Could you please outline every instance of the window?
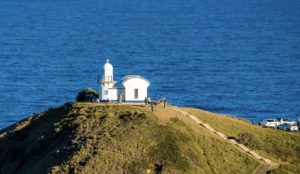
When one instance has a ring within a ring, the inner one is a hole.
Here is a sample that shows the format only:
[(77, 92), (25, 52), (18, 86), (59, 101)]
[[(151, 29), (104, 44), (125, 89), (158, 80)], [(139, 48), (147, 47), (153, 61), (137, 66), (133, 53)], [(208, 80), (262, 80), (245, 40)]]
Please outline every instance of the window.
[(134, 89), (134, 98), (137, 99), (138, 97), (138, 89)]
[(104, 95), (108, 95), (108, 90), (105, 90), (104, 93)]

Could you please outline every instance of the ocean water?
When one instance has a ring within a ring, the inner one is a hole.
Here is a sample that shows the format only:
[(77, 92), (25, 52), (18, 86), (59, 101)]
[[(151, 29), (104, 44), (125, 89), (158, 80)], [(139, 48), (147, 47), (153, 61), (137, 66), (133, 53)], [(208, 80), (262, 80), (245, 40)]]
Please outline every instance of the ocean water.
[(59, 0), (1, 0), (0, 9), (0, 130), (35, 113), (69, 102), (74, 102), (77, 92), (89, 87), (98, 90), (97, 78), (107, 58), (114, 67), (114, 78), (118, 81), (126, 75), (135, 74), (143, 76), (151, 82), (148, 94), (152, 99), (159, 99), (162, 94), (170, 103), (174, 105), (198, 108), (218, 113), (227, 114), (255, 121), (266, 118), (288, 117), (294, 119), (300, 114), (300, 1), (284, 0), (254, 0), (244, 1), (204, 0), (200, 1), (190, 0), (154, 0), (150, 1), (142, 0)]

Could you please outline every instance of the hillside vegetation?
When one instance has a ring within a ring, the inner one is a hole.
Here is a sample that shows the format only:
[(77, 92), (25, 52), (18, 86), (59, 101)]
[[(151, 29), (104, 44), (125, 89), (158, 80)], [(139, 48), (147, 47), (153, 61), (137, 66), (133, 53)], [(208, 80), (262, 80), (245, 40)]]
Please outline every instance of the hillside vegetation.
[(194, 115), (201, 120), (209, 124), (217, 130), (223, 132), (226, 136), (231, 137), (242, 143), (251, 149), (279, 164), (269, 169), (268, 173), (279, 174), (300, 173), (300, 134), (269, 128), (263, 128), (259, 126), (252, 125), (246, 120), (240, 118), (236, 118), (229, 116), (225, 116), (204, 111), (198, 109), (186, 108), (181, 109), (193, 115)]
[(90, 88), (86, 88), (86, 89), (80, 92), (79, 91), (76, 97), (76, 101), (79, 102), (86, 101), (86, 95), (88, 94), (92, 94), (96, 100), (97, 97), (98, 99), (99, 94), (98, 92)]
[(176, 112), (169, 105), (166, 110), (160, 105), (154, 108), (155, 112), (150, 112), (148, 107), (140, 106), (86, 103), (69, 103), (29, 117), (5, 129), (0, 131), (0, 173), (10, 174), (53, 173), (146, 173), (193, 173), (252, 173), (260, 166), (261, 162), (255, 159), (213, 133), (208, 131), (180, 113)]

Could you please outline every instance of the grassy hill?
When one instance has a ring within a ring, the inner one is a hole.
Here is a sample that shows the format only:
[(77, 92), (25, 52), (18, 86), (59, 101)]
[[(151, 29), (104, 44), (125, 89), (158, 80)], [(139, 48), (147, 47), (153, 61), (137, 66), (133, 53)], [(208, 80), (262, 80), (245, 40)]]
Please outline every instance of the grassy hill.
[[(204, 128), (182, 114), (174, 110), (169, 105), (165, 110), (162, 105), (154, 108), (155, 112), (149, 112), (149, 108), (139, 105), (122, 105), (87, 103), (69, 103), (29, 117), (7, 128), (0, 131), (0, 173), (18, 173), (22, 174), (31, 173), (146, 173), (197, 173), (252, 173), (258, 169), (262, 162), (245, 153), (230, 143)], [(259, 149), (256, 151), (275, 161), (281, 166), (272, 168), (272, 173), (286, 172), (291, 173), (297, 171), (296, 165), (299, 159), (299, 154), (295, 145), (299, 143), (299, 135), (271, 129), (263, 129), (252, 125), (245, 121), (219, 115), (195, 109), (182, 108), (225, 134), (242, 140), (242, 133), (249, 132), (255, 135), (255, 146), (248, 142), (248, 146)], [(247, 143), (246, 135), (243, 140), (246, 145)]]
[(269, 128), (263, 128), (259, 126), (252, 125), (246, 120), (239, 118), (235, 118), (230, 116), (226, 116), (191, 108), (182, 108), (182, 110), (194, 115), (201, 120), (209, 124), (218, 131), (223, 132), (227, 137), (231, 137), (237, 140), (245, 145), (252, 150), (254, 150), (258, 153), (270, 159), (274, 162), (278, 164), (272, 167), (267, 173), (278, 174), (300, 173), (300, 134), (289, 132), (285, 132), (281, 130)]

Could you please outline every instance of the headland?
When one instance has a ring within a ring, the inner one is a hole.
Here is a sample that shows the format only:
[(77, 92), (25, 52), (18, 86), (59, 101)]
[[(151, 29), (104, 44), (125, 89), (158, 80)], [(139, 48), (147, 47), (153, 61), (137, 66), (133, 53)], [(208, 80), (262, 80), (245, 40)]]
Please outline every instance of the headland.
[[(161, 105), (157, 105), (152, 112), (142, 104), (123, 104), (79, 102), (75, 103), (68, 103), (31, 116), (0, 131), (0, 173), (123, 173), (229, 173), (255, 173), (265, 162), (240, 148), (216, 132), (220, 132), (228, 138), (237, 142), (265, 159), (272, 161), (271, 165), (265, 170), (274, 173), (295, 173), (299, 172), (300, 153), (299, 148), (300, 135), (275, 129), (268, 129), (253, 125), (246, 120), (217, 114), (193, 108), (180, 108), (167, 105), (166, 109)], [(215, 132), (196, 122), (195, 119), (201, 120), (202, 124), (209, 125)], [(193, 115), (192, 119), (187, 115)]]

